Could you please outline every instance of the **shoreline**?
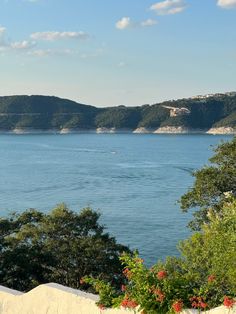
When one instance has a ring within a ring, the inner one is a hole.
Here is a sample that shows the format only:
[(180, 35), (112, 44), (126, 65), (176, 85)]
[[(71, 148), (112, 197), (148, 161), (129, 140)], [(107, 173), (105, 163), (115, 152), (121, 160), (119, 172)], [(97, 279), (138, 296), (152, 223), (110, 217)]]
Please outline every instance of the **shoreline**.
[(178, 127), (169, 126), (165, 127), (162, 127), (155, 129), (146, 128), (142, 127), (135, 129), (124, 129), (108, 128), (86, 129), (76, 129), (78, 128), (72, 129), (67, 128), (59, 129), (44, 129), (22, 128), (17, 128), (10, 130), (0, 130), (0, 135), (3, 134), (22, 135), (27, 134), (31, 135), (32, 134), (58, 134), (62, 135), (71, 134), (199, 134), (222, 135), (236, 135), (236, 128), (228, 127), (222, 127), (206, 129), (191, 129), (183, 127)]

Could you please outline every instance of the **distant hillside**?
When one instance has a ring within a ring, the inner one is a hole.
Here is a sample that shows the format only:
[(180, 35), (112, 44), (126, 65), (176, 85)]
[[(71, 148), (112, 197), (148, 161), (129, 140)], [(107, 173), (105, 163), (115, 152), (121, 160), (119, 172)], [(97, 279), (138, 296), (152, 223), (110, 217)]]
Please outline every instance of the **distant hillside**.
[[(168, 126), (173, 127), (180, 127), (192, 129), (208, 129), (216, 127), (229, 127), (236, 128), (236, 93), (232, 93), (209, 95), (163, 102), (152, 105), (146, 105), (134, 107), (127, 107), (123, 106), (104, 108), (98, 108), (55, 97), (43, 96), (10, 96), (0, 97), (0, 130), (8, 130), (29, 128), (46, 130), (53, 129), (90, 129), (105, 128), (128, 129), (134, 130), (138, 128), (155, 129)], [(189, 114), (182, 114), (179, 108), (183, 108)], [(175, 108), (177, 108), (177, 113), (175, 116)]]
[(95, 128), (95, 118), (99, 111), (97, 108), (81, 104), (68, 100), (56, 97), (42, 96), (6, 96), (4, 97), (0, 97), (0, 129), (28, 128), (43, 129), (49, 129), (53, 128), (58, 129), (65, 128)]

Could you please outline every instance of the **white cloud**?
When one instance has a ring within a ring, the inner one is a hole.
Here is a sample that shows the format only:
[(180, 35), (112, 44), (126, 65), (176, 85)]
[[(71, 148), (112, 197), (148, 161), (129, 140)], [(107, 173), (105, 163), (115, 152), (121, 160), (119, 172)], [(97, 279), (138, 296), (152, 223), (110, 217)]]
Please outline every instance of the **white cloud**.
[(86, 33), (81, 31), (79, 32), (65, 32), (51, 31), (47, 31), (45, 32), (38, 32), (31, 34), (31, 36), (30, 37), (35, 40), (53, 41), (63, 39), (86, 39), (90, 36)]
[(236, 8), (236, 0), (218, 0), (217, 5), (223, 8), (229, 9), (234, 8)]
[(6, 29), (5, 27), (0, 26), (0, 37), (5, 33)]
[(116, 24), (116, 28), (122, 30), (126, 29), (130, 27), (131, 27), (132, 23), (131, 25), (131, 21), (130, 17), (124, 17), (120, 19)]
[(130, 17), (122, 17), (116, 24), (116, 28), (120, 30), (122, 30), (130, 28), (146, 27), (156, 25), (157, 23), (157, 21), (152, 19), (148, 19), (144, 21), (138, 22), (133, 22)]
[(81, 53), (77, 50), (69, 49), (35, 49), (28, 51), (27, 55), (35, 57), (42, 57), (59, 56), (77, 56), (82, 59), (89, 59), (98, 57), (102, 55), (103, 54), (103, 50), (99, 49), (92, 53)]
[(54, 55), (52, 56), (57, 56), (74, 55), (78, 54), (78, 51), (73, 50), (65, 48), (66, 49), (47, 49), (35, 48), (39, 43), (37, 42), (41, 40), (50, 41), (55, 41), (61, 39), (66, 39), (70, 38), (74, 39), (85, 39), (89, 37), (89, 35), (83, 32), (39, 32), (31, 34), (30, 39), (19, 41), (6, 40), (5, 32), (6, 34), (6, 28), (0, 25), (0, 52), (23, 52), (30, 56), (44, 57)]
[(25, 40), (20, 42), (15, 42), (11, 43), (10, 47), (13, 49), (20, 50), (24, 50), (29, 49), (35, 46), (37, 44), (34, 42)]
[(0, 27), (0, 51), (4, 51), (6, 50), (8, 45), (5, 39), (5, 35), (4, 37), (6, 30), (6, 28), (1, 26)]
[(35, 57), (43, 58), (44, 57), (56, 56), (60, 57), (67, 56), (77, 56), (81, 58), (81, 59), (85, 59), (97, 57), (99, 54), (99, 52), (97, 51), (93, 53), (89, 54), (82, 53), (82, 54), (77, 50), (70, 49), (66, 48), (67, 49), (33, 49), (27, 52), (27, 55)]
[(7, 51), (22, 50), (26, 50), (30, 49), (36, 45), (36, 42), (26, 40), (13, 42), (5, 39), (6, 28), (1, 26), (0, 27), (0, 51)]
[(157, 23), (157, 21), (152, 19), (148, 19), (146, 20), (141, 22), (140, 25), (144, 27), (156, 25)]
[(69, 49), (59, 49), (61, 50), (55, 49), (33, 49), (35, 50), (31, 50), (26, 53), (30, 56), (40, 57), (55, 56), (62, 56), (71, 55), (75, 55), (79, 52)]
[(36, 49), (38, 50), (33, 50), (28, 52), (28, 55), (40, 57), (43, 57), (48, 56), (53, 54), (52, 50), (50, 49)]
[(167, 0), (159, 2), (158, 2), (154, 4), (149, 8), (154, 11), (159, 15), (168, 15), (180, 13), (186, 8), (186, 5), (184, 0)]

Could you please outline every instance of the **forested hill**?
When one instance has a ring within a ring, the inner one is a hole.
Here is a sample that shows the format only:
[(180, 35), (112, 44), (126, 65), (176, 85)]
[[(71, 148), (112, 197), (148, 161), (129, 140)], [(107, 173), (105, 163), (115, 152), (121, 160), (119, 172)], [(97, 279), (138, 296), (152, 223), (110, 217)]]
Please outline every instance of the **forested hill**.
[[(47, 96), (8, 96), (0, 97), (0, 130), (11, 130), (17, 128), (25, 128), (42, 129), (46, 130), (67, 128), (72, 129), (93, 129), (100, 128), (133, 129), (143, 127), (150, 129), (154, 129), (167, 126), (184, 127), (194, 129), (208, 129), (214, 127), (231, 127), (236, 128), (236, 93), (231, 93), (210, 95), (191, 98), (168, 101), (151, 105), (146, 105), (134, 107), (127, 107), (123, 106), (104, 108), (98, 108), (55, 97)], [(174, 108), (185, 108), (189, 114), (170, 115)]]

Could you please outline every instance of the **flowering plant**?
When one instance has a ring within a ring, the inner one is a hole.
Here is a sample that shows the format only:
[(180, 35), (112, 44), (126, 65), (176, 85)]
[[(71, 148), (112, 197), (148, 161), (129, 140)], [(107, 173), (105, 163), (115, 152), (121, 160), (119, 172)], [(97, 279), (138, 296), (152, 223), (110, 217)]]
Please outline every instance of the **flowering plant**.
[(145, 266), (142, 259), (141, 260), (136, 252), (133, 256), (125, 254), (120, 258), (124, 266), (123, 273), (124, 281), (119, 290), (115, 290), (110, 284), (99, 280), (87, 277), (82, 279), (84, 282), (92, 284), (101, 297), (97, 305), (102, 309), (109, 307), (122, 307), (126, 309), (133, 310), (135, 314), (138, 310), (142, 314), (168, 314), (181, 313), (184, 308), (196, 309), (199, 313), (204, 312), (211, 308), (222, 304), (231, 310), (235, 302), (232, 297), (220, 295), (217, 289), (219, 283), (217, 275), (209, 274), (201, 284), (197, 281), (196, 274), (192, 274), (185, 270), (179, 259), (175, 258), (168, 258), (165, 263), (159, 263), (150, 269)]
[(236, 199), (225, 204), (222, 210), (222, 216), (218, 216), (213, 213), (209, 217), (209, 224), (203, 226), (201, 232), (195, 233), (188, 239), (184, 241), (179, 245), (181, 257), (168, 257), (165, 262), (159, 262), (150, 269), (146, 267), (142, 259), (135, 253), (132, 255), (125, 254), (120, 257), (123, 267), (123, 283), (119, 290), (115, 290), (111, 285), (92, 279), (88, 279), (88, 282), (93, 284), (100, 295), (100, 301), (103, 306), (123, 307), (135, 311), (139, 311), (143, 314), (168, 314), (181, 313), (183, 309), (194, 309), (201, 313), (218, 306), (223, 305), (231, 311), (236, 302), (235, 300), (236, 292), (236, 269), (235, 265), (236, 257)]

